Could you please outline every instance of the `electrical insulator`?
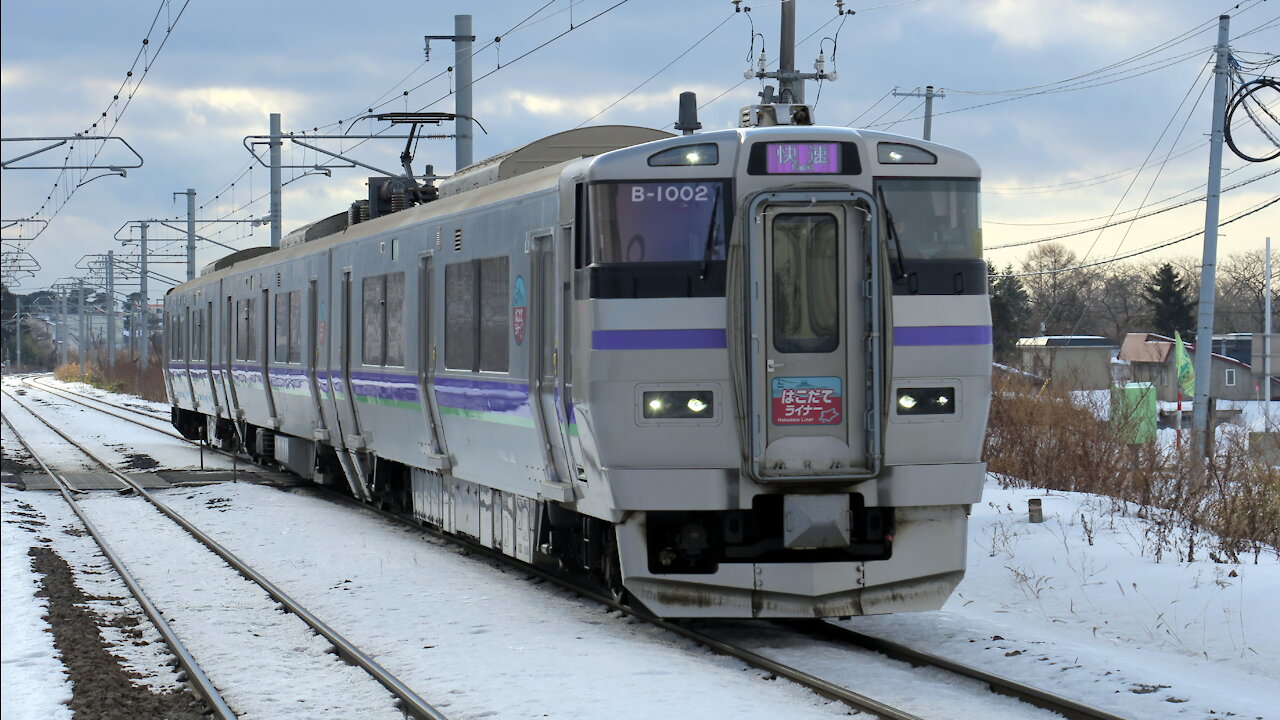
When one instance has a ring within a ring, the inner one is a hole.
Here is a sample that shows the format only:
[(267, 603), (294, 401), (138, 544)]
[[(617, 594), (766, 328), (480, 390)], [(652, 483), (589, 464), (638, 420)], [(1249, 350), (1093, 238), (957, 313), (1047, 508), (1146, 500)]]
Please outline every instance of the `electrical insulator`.
[(767, 71), (767, 64), (766, 53), (763, 48), (759, 56), (758, 63), (759, 72), (763, 73)]
[(836, 0), (835, 5), (838, 15), (844, 15), (844, 0)]
[(815, 61), (813, 67), (821, 77), (824, 71), (825, 59), (824, 53), (821, 49), (819, 55)]

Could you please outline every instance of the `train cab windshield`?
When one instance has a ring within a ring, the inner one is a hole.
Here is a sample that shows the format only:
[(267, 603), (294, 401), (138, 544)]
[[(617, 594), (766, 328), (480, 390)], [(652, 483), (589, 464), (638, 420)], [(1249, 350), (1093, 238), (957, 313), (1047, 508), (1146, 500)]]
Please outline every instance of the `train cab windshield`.
[(974, 179), (895, 178), (878, 180), (876, 194), (881, 206), (881, 226), (895, 277), (911, 294), (970, 294), (985, 291), (985, 279), (974, 276), (980, 267), (985, 275), (979, 215), (979, 181)]
[(723, 295), (728, 226), (728, 182), (720, 180), (595, 182), (589, 188), (590, 290), (591, 297), (679, 297)]

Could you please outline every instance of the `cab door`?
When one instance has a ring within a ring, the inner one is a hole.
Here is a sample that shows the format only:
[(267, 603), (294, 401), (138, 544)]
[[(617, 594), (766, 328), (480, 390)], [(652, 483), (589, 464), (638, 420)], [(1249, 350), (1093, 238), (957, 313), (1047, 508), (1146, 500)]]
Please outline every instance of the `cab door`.
[(753, 471), (762, 479), (842, 479), (872, 474), (877, 463), (879, 320), (874, 245), (868, 203), (849, 201), (850, 193), (829, 193), (834, 201), (823, 202), (820, 195), (806, 194), (802, 200), (774, 193), (759, 200), (755, 209), (750, 251), (752, 276), (750, 357), (752, 384)]

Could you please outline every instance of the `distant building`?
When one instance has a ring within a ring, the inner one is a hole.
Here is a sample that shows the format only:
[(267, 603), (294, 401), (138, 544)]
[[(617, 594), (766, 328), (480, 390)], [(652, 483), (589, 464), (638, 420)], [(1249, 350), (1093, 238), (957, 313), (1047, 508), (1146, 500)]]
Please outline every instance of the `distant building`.
[(1017, 343), (1022, 368), (1037, 376), (1047, 378), (1051, 386), (1065, 390), (1100, 390), (1109, 388), (1112, 383), (1111, 363), (1117, 345), (1111, 339), (1099, 336), (1072, 336), (1044, 336), (1019, 339)]
[[(1177, 373), (1175, 363), (1174, 339), (1153, 333), (1128, 333), (1121, 346), (1118, 359), (1129, 362), (1131, 382), (1151, 382), (1156, 388), (1158, 401), (1175, 402), (1178, 398)], [(1261, 372), (1256, 377), (1248, 363), (1223, 354), (1213, 353), (1211, 357), (1211, 380), (1210, 395), (1215, 398), (1230, 400), (1254, 400), (1267, 397), (1262, 384)], [(1280, 387), (1272, 378), (1271, 398), (1280, 397)], [(1187, 343), (1187, 353), (1194, 359), (1194, 344)]]

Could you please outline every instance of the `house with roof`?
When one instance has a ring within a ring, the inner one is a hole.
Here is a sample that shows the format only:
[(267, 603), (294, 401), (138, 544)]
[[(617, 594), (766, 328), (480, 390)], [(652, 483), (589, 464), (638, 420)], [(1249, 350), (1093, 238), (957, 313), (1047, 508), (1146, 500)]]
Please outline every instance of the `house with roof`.
[(1104, 390), (1112, 385), (1112, 359), (1116, 349), (1115, 341), (1101, 336), (1070, 335), (1066, 336), (1045, 336), (1021, 338), (1017, 341), (1021, 368), (1039, 377), (1047, 378), (1050, 385), (1063, 390)]
[[(1160, 402), (1176, 402), (1178, 398), (1177, 370), (1175, 364), (1174, 339), (1154, 333), (1128, 333), (1119, 350), (1119, 360), (1127, 362), (1130, 369), (1128, 381), (1153, 383)], [(1211, 379), (1210, 394), (1213, 398), (1229, 400), (1255, 400), (1266, 397), (1261, 373), (1255, 374), (1249, 364), (1223, 354), (1213, 353), (1211, 357)], [(1272, 398), (1277, 396), (1278, 387), (1275, 378), (1272, 378)], [(1195, 344), (1185, 343), (1189, 356), (1194, 356)]]

